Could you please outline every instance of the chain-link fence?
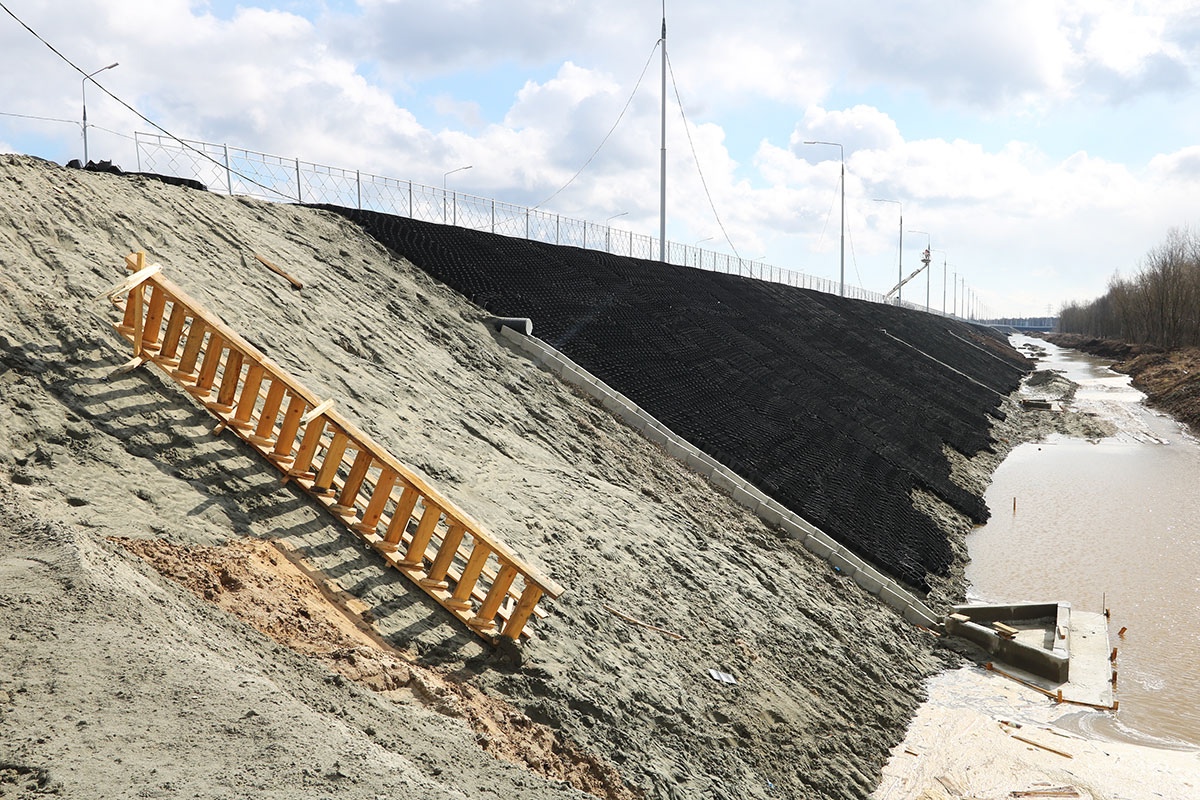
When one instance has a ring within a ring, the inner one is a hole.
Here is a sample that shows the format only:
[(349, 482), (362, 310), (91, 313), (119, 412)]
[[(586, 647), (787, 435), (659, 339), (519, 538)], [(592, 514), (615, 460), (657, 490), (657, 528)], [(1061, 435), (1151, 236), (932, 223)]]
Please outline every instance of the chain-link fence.
[[(135, 133), (138, 170), (198, 180), (212, 191), (276, 201), (334, 205), (369, 210), (558, 245), (566, 245), (749, 277), (834, 294), (840, 292), (840, 282), (680, 243), (666, 242), (666, 259), (661, 259), (659, 242), (656, 238), (600, 224), (417, 183), (339, 168), (218, 144), (170, 138), (161, 134)], [(881, 294), (847, 284), (844, 296), (878, 303), (891, 302)]]

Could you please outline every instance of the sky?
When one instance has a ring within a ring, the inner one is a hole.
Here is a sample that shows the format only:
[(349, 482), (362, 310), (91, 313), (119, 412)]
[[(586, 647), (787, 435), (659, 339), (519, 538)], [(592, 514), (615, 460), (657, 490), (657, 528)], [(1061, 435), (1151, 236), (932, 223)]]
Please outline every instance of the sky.
[[(845, 167), (845, 282), (884, 294), (918, 265), (923, 248), (932, 246), (933, 268), (904, 287), (904, 300), (962, 312), (963, 291), (983, 316), (1044, 316), (1068, 302), (1098, 298), (1114, 275), (1132, 276), (1171, 230), (1200, 221), (1200, 5), (1192, 0), (893, 0), (889, 2), (773, 0), (744, 3), (667, 1), (667, 239), (836, 280), (841, 278), (840, 159)], [(586, 219), (657, 238), (659, 226), (662, 0), (295, 0), (279, 2), (220, 0), (0, 0), (5, 7), (86, 73), (103, 68), (86, 87), (89, 156), (137, 169), (133, 134), (155, 130), (100, 89), (105, 89), (175, 136), (388, 176)], [(83, 76), (0, 8), (0, 149), (63, 162), (82, 157)]]

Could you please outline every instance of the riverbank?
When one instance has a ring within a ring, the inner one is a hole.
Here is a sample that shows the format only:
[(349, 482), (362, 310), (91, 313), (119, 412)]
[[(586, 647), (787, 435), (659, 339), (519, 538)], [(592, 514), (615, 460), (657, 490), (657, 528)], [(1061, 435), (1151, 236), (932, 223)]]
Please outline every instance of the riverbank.
[[(928, 700), (921, 706), (903, 741), (895, 748), (873, 797), (877, 800), (996, 800), (1019, 797), (1055, 797), (1088, 800), (1152, 800), (1194, 797), (1200, 784), (1200, 752), (1191, 747), (1169, 748), (1165, 736), (1137, 735), (1119, 723), (1115, 714), (1060, 704), (997, 673), (974, 666), (951, 669), (928, 680)], [(1039, 442), (1020, 451), (1039, 460), (1070, 450), (1080, 450), (1094, 461), (1107, 449), (1103, 441), (1143, 441), (1152, 448), (1158, 440), (1146, 435), (1132, 415), (1109, 414), (1095, 396), (1054, 369), (1043, 368), (1032, 374), (1011, 402), (1027, 399), (1047, 401), (1054, 409), (1011, 414), (994, 429), (998, 439), (1016, 446), (1023, 442)], [(1064, 561), (1068, 555), (1040, 552), (1032, 557), (1000, 553), (990, 567), (1002, 575), (999, 591), (1017, 592), (987, 599), (1046, 599), (1062, 588), (1051, 569), (1031, 596), (1020, 564), (1032, 561), (1042, 567)], [(1122, 685), (1137, 694), (1145, 670), (1140, 653), (1153, 633), (1148, 621), (1130, 622), (1132, 598), (1119, 597), (1115, 625), (1133, 624), (1132, 639), (1120, 641)], [(1026, 497), (1020, 508), (1035, 540), (1053, 516), (1057, 493), (1038, 498)], [(998, 454), (990, 468), (967, 472), (989, 482), (1010, 448)], [(1007, 549), (1025, 552), (1034, 548), (1027, 542), (1005, 539)], [(1046, 347), (1028, 341), (1020, 348), (1035, 356), (1044, 356)], [(1098, 590), (1087, 571), (1076, 580)], [(1096, 568), (1094, 556), (1079, 557)]]
[(1042, 337), (1057, 345), (1114, 360), (1113, 369), (1131, 376), (1133, 386), (1146, 395), (1148, 405), (1169, 414), (1188, 425), (1193, 433), (1200, 434), (1200, 348), (1184, 348), (1168, 351), (1148, 345), (1133, 345), (1120, 341), (1099, 339), (1072, 334), (1046, 334)]

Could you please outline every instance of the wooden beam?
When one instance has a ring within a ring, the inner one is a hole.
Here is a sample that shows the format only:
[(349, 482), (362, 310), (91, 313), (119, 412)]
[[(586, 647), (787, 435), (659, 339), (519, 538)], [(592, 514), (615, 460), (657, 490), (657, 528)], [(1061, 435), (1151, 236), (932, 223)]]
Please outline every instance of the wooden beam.
[(256, 259), (270, 270), (283, 277), (287, 280), (297, 289), (303, 289), (303, 283), (288, 273), (259, 254), (255, 253), (254, 255)]

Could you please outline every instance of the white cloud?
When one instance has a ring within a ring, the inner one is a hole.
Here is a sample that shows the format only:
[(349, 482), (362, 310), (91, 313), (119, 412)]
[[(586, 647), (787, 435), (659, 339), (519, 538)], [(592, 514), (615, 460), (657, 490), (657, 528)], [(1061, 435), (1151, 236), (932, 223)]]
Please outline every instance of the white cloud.
[[(1200, 150), (1178, 141), (1141, 157), (1093, 156), (1068, 139), (1047, 147), (1038, 125), (1053, 126), (1085, 105), (1103, 120), (1104, 109), (1191, 92), (1200, 55), (1200, 16), (1189, 1), (991, 0), (955, 4), (918, 0), (883, 5), (856, 0), (835, 4), (773, 0), (741, 7), (701, 0), (670, 8), (670, 61), (691, 122), (691, 144), (673, 107), (668, 122), (670, 234), (686, 244), (712, 236), (706, 246), (722, 249), (722, 237), (691, 156), (693, 143), (716, 208), (740, 253), (828, 275), (836, 271), (837, 149), (803, 146), (810, 139), (842, 142), (847, 152), (847, 220), (857, 275), (872, 288), (887, 289), (895, 276), (896, 208), (872, 202), (876, 198), (903, 199), (907, 225), (930, 231), (980, 284), (994, 280), (998, 299), (1026, 273), (1043, 294), (1103, 282), (1124, 259), (1140, 257), (1171, 224), (1191, 223), (1200, 212), (1192, 187), (1200, 172)], [(459, 190), (530, 205), (546, 198), (580, 169), (620, 114), (659, 34), (659, 5), (623, 0), (597, 6), (576, 1), (366, 0), (317, 13), (313, 2), (235, 8), (176, 0), (93, 0), (74, 4), (68, 20), (44, 3), (26, 11), (30, 23), (86, 69), (122, 62), (96, 79), (178, 134), (438, 185), (445, 171), (469, 163), (474, 169), (451, 179)], [(597, 220), (625, 211), (621, 225), (657, 234), (659, 136), (657, 59), (652, 59), (645, 81), (615, 132), (581, 177), (554, 199), (551, 209)], [(22, 29), (0, 19), (0, 110), (71, 120), (79, 116), (80, 77)], [(126, 133), (147, 127), (91, 86), (87, 105), (96, 155), (132, 164), (131, 145), (103, 128)], [(0, 139), (17, 147), (34, 136), (52, 144), (38, 156), (78, 157), (79, 126), (59, 123), (19, 123), (0, 118)], [(1171, 115), (1182, 131), (1200, 126), (1188, 102)], [(1020, 137), (992, 134), (1016, 118), (1026, 124)], [(1148, 125), (1142, 142), (1153, 147), (1158, 126)]]

